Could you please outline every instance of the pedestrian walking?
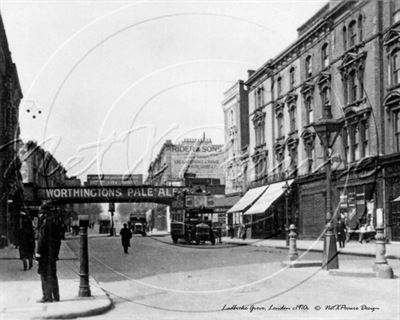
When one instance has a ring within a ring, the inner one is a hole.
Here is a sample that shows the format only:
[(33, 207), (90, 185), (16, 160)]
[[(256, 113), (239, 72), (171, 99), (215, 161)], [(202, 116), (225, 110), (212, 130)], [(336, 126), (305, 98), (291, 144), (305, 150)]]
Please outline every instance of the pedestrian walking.
[(41, 278), (42, 289), (43, 297), (37, 301), (41, 303), (57, 301), (60, 301), (59, 288), (57, 274), (57, 269), (56, 262), (57, 262), (61, 244), (62, 234), (62, 229), (54, 210), (48, 205), (43, 205), (40, 210), (39, 217), (41, 221), (36, 257), (38, 261), (38, 272)]
[(132, 233), (129, 228), (128, 228), (126, 223), (122, 225), (124, 226), (123, 227), (120, 231), (121, 240), (124, 251), (124, 253), (128, 254), (128, 247), (130, 247), (130, 240), (132, 237)]
[(32, 221), (29, 216), (25, 212), (21, 212), (20, 222), (20, 226), (18, 234), (18, 242), (20, 258), (23, 264), (23, 270), (25, 271), (33, 267), (33, 261), (35, 246), (35, 236)]
[(345, 247), (346, 237), (346, 226), (344, 221), (340, 218), (338, 219), (337, 228), (337, 236), (340, 248), (344, 248)]

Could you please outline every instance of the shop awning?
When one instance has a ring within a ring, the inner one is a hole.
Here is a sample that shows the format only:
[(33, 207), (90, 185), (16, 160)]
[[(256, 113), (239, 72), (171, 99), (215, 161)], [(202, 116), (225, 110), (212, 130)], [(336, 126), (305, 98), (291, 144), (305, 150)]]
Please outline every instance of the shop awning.
[(393, 200), (392, 202), (400, 202), (400, 195), (399, 197)]
[[(265, 212), (273, 203), (275, 201), (285, 192), (285, 189), (286, 181), (282, 181), (284, 182), (280, 182), (269, 185), (267, 189), (258, 200), (254, 203), (252, 207), (244, 213), (245, 215), (260, 214)], [(290, 186), (293, 182), (293, 180), (288, 180), (287, 183)]]
[(230, 209), (226, 212), (228, 213), (239, 212), (243, 212), (244, 211), (256, 201), (263, 193), (267, 188), (267, 186), (261, 186), (263, 187), (259, 187), (248, 190), (244, 196)]

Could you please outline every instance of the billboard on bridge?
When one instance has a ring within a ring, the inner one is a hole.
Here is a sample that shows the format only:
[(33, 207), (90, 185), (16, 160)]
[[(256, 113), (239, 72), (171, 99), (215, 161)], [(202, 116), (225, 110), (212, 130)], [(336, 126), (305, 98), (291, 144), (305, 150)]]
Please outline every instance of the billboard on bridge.
[(177, 193), (182, 190), (182, 188), (165, 186), (166, 187), (141, 186), (136, 187), (83, 187), (47, 188), (42, 188), (38, 190), (38, 198), (41, 200), (53, 200), (67, 202), (116, 202), (143, 201), (153, 201), (157, 202), (157, 200), (174, 199)]

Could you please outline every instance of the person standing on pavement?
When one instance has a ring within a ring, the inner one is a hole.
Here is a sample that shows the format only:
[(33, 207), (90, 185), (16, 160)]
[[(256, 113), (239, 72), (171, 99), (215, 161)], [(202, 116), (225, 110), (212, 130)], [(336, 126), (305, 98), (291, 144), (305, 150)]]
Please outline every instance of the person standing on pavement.
[(345, 247), (346, 237), (346, 226), (344, 221), (340, 218), (338, 219), (337, 228), (337, 236), (340, 248), (344, 248)]
[(59, 289), (57, 274), (57, 269), (56, 262), (57, 262), (61, 244), (62, 234), (62, 229), (54, 211), (50, 205), (42, 205), (40, 212), (40, 218), (42, 222), (40, 226), (38, 244), (36, 256), (39, 265), (38, 272), (40, 274), (42, 287), (43, 296), (38, 302), (42, 303), (49, 302), (58, 301), (60, 300)]
[(128, 247), (130, 247), (130, 240), (132, 237), (132, 233), (129, 228), (128, 228), (126, 223), (122, 225), (124, 226), (123, 227), (120, 232), (121, 240), (124, 251), (124, 253), (128, 254)]
[(25, 272), (28, 268), (31, 269), (33, 265), (33, 261), (35, 246), (35, 239), (33, 226), (30, 218), (25, 212), (21, 212), (20, 225), (18, 236), (18, 242), (20, 258), (23, 264), (23, 269)]

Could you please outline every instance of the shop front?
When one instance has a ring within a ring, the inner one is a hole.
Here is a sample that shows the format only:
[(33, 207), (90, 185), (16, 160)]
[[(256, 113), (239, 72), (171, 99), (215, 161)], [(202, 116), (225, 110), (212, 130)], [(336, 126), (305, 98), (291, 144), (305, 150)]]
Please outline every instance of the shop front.
[(292, 210), (289, 210), (289, 203), (288, 198), (282, 196), (287, 192), (287, 196), (289, 196), (290, 188), (293, 184), (293, 180), (287, 180), (268, 185), (266, 186), (266, 190), (250, 208), (245, 213), (244, 211), (245, 224), (249, 226), (249, 237), (262, 239), (275, 238), (285, 238), (285, 228), (286, 220), (288, 220), (288, 225), (292, 219)]
[(244, 214), (257, 200), (265, 191), (267, 188), (267, 186), (257, 187), (258, 188), (249, 189), (241, 199), (233, 206), (227, 211), (228, 234), (232, 237), (243, 237), (245, 231), (247, 237), (251, 237), (251, 223), (250, 218), (244, 218)]

